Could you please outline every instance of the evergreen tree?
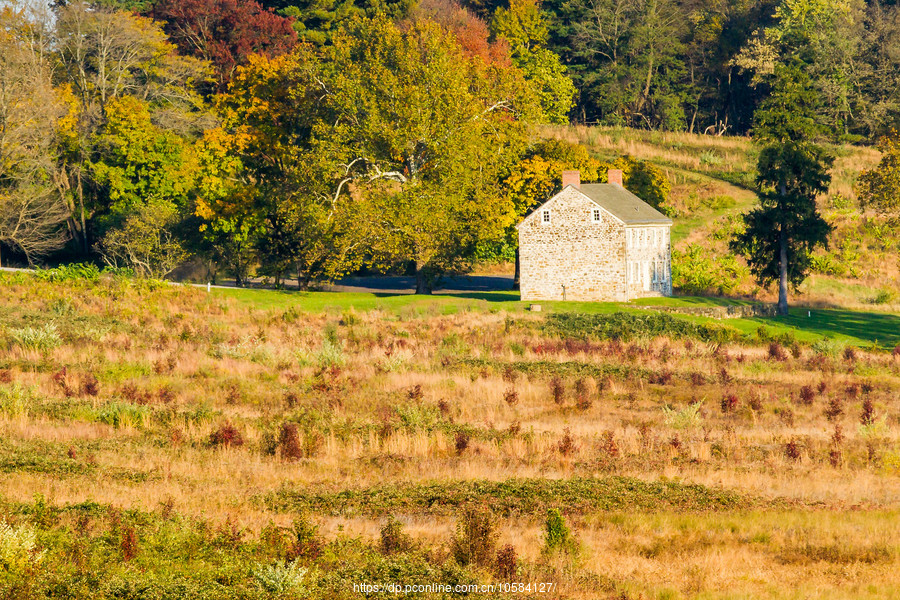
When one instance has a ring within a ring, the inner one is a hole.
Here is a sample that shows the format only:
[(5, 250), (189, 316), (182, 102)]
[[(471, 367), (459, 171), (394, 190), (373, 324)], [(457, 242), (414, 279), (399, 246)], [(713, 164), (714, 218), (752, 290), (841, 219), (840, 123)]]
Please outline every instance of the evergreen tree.
[(754, 140), (763, 146), (759, 157), (757, 182), (761, 205), (744, 216), (745, 230), (732, 241), (732, 249), (745, 255), (756, 278), (763, 285), (778, 281), (779, 294), (778, 315), (788, 315), (788, 285), (798, 286), (807, 276), (810, 254), (817, 246), (826, 245), (831, 226), (819, 215), (816, 205), (816, 197), (828, 189), (833, 158), (815, 141), (824, 134), (824, 129), (817, 121), (818, 98), (800, 61), (794, 61), (786, 66), (776, 67), (774, 89), (755, 114)]

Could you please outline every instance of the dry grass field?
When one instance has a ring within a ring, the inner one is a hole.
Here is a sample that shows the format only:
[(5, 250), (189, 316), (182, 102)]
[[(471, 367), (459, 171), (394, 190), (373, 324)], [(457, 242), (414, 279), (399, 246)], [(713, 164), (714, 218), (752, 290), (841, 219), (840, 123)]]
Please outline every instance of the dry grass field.
[[(702, 321), (620, 306), (601, 311), (525, 313), (518, 303), (401, 297), (373, 298), (374, 306), (336, 293), (328, 306), (322, 295), (220, 292), (109, 277), (82, 279), (62, 270), (39, 278), (24, 274), (0, 274), (0, 598), (363, 598), (354, 583), (471, 584), (551, 583), (553, 590), (474, 592), (467, 597), (647, 599), (704, 598), (892, 598), (900, 595), (900, 348), (900, 316), (855, 313), (857, 329), (869, 322), (896, 335), (878, 344), (852, 343), (779, 324)], [(425, 592), (367, 597), (459, 597)]]

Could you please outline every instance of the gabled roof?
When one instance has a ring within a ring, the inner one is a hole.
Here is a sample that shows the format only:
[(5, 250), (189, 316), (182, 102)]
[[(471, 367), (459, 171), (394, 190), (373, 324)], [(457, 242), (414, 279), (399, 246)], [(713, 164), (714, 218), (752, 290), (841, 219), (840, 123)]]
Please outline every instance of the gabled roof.
[(619, 185), (613, 184), (598, 184), (582, 184), (578, 190), (599, 205), (607, 210), (627, 225), (650, 224), (673, 224), (671, 219), (642, 200), (637, 196)]
[[(621, 186), (609, 183), (604, 184), (581, 184), (576, 190), (621, 221), (627, 226), (632, 225), (650, 224), (671, 225), (672, 220)], [(517, 228), (532, 218), (543, 208), (555, 200), (563, 192), (560, 192), (543, 203), (517, 225)]]

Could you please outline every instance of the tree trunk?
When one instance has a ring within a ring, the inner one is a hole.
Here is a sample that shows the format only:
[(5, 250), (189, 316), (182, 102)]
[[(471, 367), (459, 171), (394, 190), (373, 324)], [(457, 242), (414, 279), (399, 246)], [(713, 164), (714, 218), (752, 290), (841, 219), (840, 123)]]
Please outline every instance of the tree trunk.
[(416, 294), (424, 294), (426, 295), (431, 294), (431, 290), (427, 282), (424, 269), (426, 264), (418, 260), (416, 262), (416, 269), (415, 273), (416, 277)]
[(515, 253), (515, 263), (514, 280), (512, 290), (520, 290), (520, 258), (519, 249), (517, 246)]
[[(777, 314), (783, 316), (788, 316), (788, 242), (786, 229), (786, 225), (783, 221), (779, 227), (779, 296), (777, 310)], [(786, 196), (786, 187), (782, 183), (781, 188), (782, 196)]]

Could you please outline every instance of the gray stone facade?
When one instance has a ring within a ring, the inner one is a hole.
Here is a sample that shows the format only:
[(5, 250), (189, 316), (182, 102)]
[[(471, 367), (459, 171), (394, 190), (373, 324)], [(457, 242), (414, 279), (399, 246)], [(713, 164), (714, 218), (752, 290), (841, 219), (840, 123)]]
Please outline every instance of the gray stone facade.
[[(611, 210), (622, 212), (622, 205), (616, 205), (609, 210), (602, 205), (602, 190), (608, 186), (590, 185), (592, 198), (571, 184), (537, 209), (518, 225), (521, 300), (624, 301), (641, 297), (671, 295), (671, 260), (670, 221), (663, 217), (652, 223), (629, 223)], [(628, 194), (646, 208), (650, 208), (635, 197)], [(618, 196), (622, 194), (621, 188), (617, 188)]]

